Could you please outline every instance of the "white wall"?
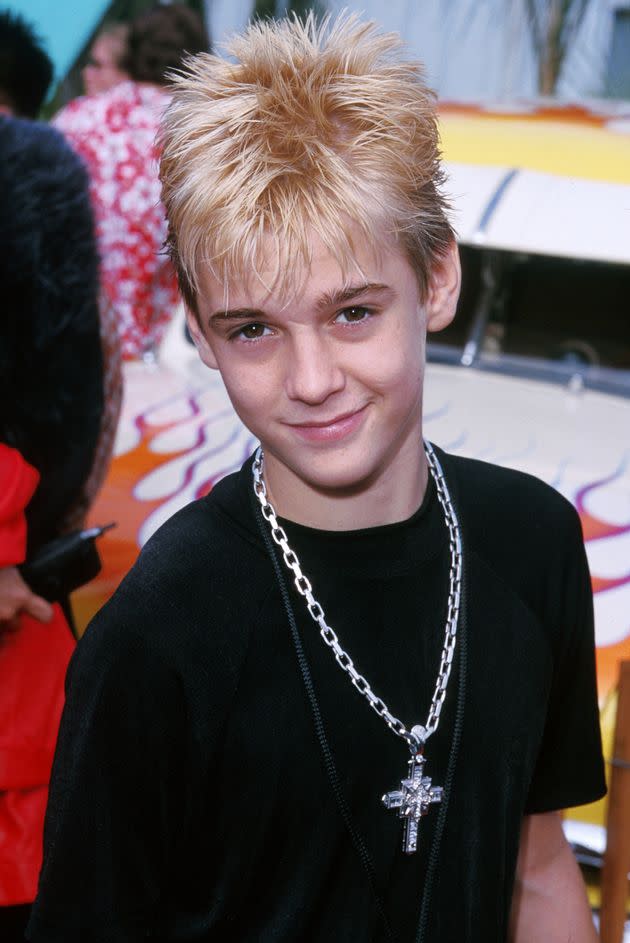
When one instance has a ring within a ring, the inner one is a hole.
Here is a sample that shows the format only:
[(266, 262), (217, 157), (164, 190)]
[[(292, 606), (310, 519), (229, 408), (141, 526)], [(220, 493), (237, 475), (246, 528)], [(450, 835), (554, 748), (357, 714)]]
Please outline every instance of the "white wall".
[[(537, 92), (537, 73), (527, 24), (524, 0), (326, 0), (329, 11), (336, 12), (344, 8), (356, 10), (381, 23), (383, 27), (400, 32), (415, 54), (424, 61), (430, 82), (442, 98), (465, 100), (506, 100), (535, 96)], [(614, 7), (621, 0), (591, 0), (579, 34), (565, 62), (558, 85), (558, 96), (572, 99), (603, 94)], [(207, 15), (213, 41), (218, 42), (229, 32), (244, 28), (254, 5), (253, 0), (206, 0)]]
[(254, 0), (204, 0), (206, 21), (214, 47), (225, 39), (230, 33), (242, 30), (248, 23), (254, 4)]
[[(524, 0), (386, 0), (328, 0), (329, 9), (336, 11), (345, 7), (359, 11), (400, 33), (427, 67), (430, 82), (442, 98), (466, 100), (506, 100), (537, 95), (536, 66), (532, 50)], [(571, 98), (602, 94), (615, 0), (591, 0), (580, 31), (567, 58), (558, 83), (558, 96)]]

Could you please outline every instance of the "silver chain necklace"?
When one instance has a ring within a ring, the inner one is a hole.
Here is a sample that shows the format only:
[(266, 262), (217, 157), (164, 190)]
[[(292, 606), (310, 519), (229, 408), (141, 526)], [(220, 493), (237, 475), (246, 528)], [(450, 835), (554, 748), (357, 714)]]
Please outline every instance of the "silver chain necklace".
[(436, 486), (437, 494), (449, 533), (450, 564), (448, 601), (444, 640), (436, 683), (426, 723), (408, 729), (389, 709), (384, 701), (374, 693), (366, 678), (357, 670), (350, 656), (341, 646), (334, 630), (327, 624), (323, 608), (313, 595), (311, 583), (302, 571), (298, 557), (289, 545), (285, 531), (279, 524), (275, 511), (268, 498), (263, 475), (264, 458), (260, 446), (256, 451), (252, 469), (254, 492), (260, 504), (262, 515), (269, 524), (273, 540), (281, 549), (285, 565), (293, 573), (295, 589), (304, 597), (309, 614), (318, 626), (323, 640), (332, 651), (339, 666), (350, 678), (354, 686), (392, 731), (407, 742), (412, 756), (408, 763), (408, 777), (401, 780), (401, 788), (384, 794), (381, 800), (387, 809), (397, 809), (399, 817), (404, 820), (403, 851), (409, 854), (417, 850), (419, 820), (430, 811), (430, 805), (442, 801), (443, 788), (431, 786), (431, 779), (423, 774), (425, 761), (424, 746), (429, 737), (437, 730), (451, 672), (455, 649), (461, 597), (462, 555), (460, 527), (441, 466), (430, 443), (425, 440), (424, 445), (430, 471)]

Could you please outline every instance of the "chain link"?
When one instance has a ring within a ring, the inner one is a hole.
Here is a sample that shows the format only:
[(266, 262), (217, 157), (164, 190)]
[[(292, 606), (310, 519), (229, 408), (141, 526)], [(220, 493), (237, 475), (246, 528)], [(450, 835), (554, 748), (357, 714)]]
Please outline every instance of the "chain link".
[(413, 748), (418, 747), (418, 739), (424, 742), (437, 730), (449, 680), (454, 656), (461, 599), (462, 551), (460, 528), (440, 463), (430, 443), (425, 440), (424, 445), (430, 471), (435, 483), (439, 502), (442, 508), (449, 533), (450, 564), (448, 601), (444, 641), (436, 683), (425, 727), (414, 727), (410, 730), (391, 712), (383, 700), (373, 692), (367, 680), (356, 668), (351, 657), (341, 646), (335, 631), (327, 624), (323, 608), (313, 595), (311, 583), (302, 571), (298, 557), (289, 545), (285, 530), (279, 525), (275, 510), (268, 499), (263, 474), (264, 457), (260, 446), (256, 451), (253, 467), (253, 485), (264, 519), (268, 522), (274, 542), (280, 547), (285, 565), (293, 574), (295, 588), (305, 600), (309, 614), (319, 628), (322, 639), (332, 651), (339, 666), (350, 678), (353, 685), (394, 733), (405, 740)]

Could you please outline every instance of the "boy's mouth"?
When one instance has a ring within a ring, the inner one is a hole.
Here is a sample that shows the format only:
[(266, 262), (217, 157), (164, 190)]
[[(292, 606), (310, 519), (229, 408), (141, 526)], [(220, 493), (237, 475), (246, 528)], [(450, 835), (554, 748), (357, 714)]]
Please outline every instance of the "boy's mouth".
[(343, 413), (329, 419), (319, 420), (313, 420), (297, 423), (289, 423), (290, 427), (303, 439), (313, 442), (336, 442), (355, 431), (362, 424), (366, 411), (366, 405), (358, 409)]

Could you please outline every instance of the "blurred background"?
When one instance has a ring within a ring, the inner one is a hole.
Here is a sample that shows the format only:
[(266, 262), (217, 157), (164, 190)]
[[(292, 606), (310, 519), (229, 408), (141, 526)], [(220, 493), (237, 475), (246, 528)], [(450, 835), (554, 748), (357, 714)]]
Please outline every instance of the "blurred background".
[[(427, 0), (364, 0), (360, 2), (341, 0), (191, 0), (189, 5), (204, 15), (212, 41), (217, 45), (231, 31), (241, 29), (254, 16), (281, 16), (293, 11), (301, 14), (312, 8), (318, 13), (346, 8), (361, 11), (390, 29), (397, 30), (424, 61), (431, 81), (441, 97), (462, 100), (508, 100), (540, 94), (563, 98), (598, 97), (630, 97), (630, 2), (626, 0)], [(93, 38), (107, 22), (129, 20), (151, 5), (147, 0), (21, 0), (11, 5), (37, 26), (55, 63), (58, 106), (81, 91), (80, 74)]]

